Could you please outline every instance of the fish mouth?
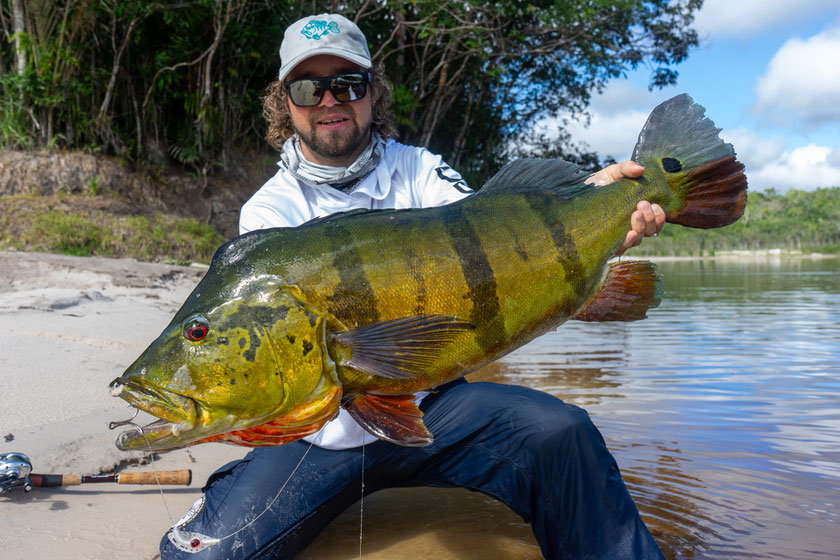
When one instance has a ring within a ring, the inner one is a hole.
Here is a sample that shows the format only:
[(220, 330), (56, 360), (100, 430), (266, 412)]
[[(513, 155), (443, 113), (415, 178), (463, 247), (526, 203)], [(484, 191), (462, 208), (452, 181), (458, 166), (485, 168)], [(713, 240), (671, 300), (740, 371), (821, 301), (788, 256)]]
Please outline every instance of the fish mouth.
[(120, 377), (109, 385), (112, 396), (117, 396), (125, 400), (132, 406), (158, 418), (159, 419), (143, 427), (135, 425), (133, 429), (120, 433), (115, 440), (117, 448), (124, 451), (139, 449), (166, 450), (186, 445), (190, 441), (184, 441), (182, 434), (189, 432), (196, 426), (197, 412), (197, 404), (193, 399), (156, 386), (133, 380), (125, 381)]

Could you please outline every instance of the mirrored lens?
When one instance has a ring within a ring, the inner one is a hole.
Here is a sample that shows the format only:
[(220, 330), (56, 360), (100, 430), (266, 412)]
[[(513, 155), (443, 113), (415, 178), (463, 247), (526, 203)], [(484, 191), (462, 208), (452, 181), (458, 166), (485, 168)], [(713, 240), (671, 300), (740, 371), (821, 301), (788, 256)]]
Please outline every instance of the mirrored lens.
[(331, 81), (330, 90), (338, 101), (343, 102), (350, 102), (355, 101), (364, 97), (366, 93), (366, 83), (363, 75), (350, 74), (338, 76)]
[(292, 101), (295, 105), (305, 107), (318, 105), (323, 95), (323, 91), (319, 81), (306, 79), (308, 80), (299, 80), (292, 82), (288, 86), (288, 91)]
[(305, 107), (317, 106), (322, 100), (325, 90), (329, 89), (337, 101), (342, 103), (355, 101), (362, 98), (366, 95), (367, 84), (369, 79), (367, 74), (345, 74), (322, 78), (307, 78), (290, 82), (286, 87), (291, 100), (296, 106)]

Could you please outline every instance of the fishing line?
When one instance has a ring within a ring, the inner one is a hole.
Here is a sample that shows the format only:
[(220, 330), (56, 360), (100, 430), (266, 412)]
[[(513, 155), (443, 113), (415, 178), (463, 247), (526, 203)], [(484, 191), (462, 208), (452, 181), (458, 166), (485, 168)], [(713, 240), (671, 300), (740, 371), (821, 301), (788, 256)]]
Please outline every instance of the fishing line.
[(365, 444), (363, 439), (362, 444), (362, 450), (361, 454), (362, 458), (361, 463), (361, 488), (360, 511), (360, 522), (359, 545), (359, 558), (362, 558), (363, 523), (364, 497), (364, 484), (365, 462)]
[(234, 536), (254, 523), (268, 511), (275, 503), (286, 486), (303, 462), (313, 445), (311, 442), (297, 464), (272, 500), (259, 515), (235, 531), (223, 537), (217, 538), (199, 533), (186, 531), (182, 532), (174, 521), (159, 480), (155, 465), (154, 451), (151, 446), (150, 442), (140, 426), (132, 421), (137, 415), (138, 410), (135, 410), (134, 416), (129, 420), (118, 422), (112, 422), (108, 425), (110, 429), (125, 425), (131, 426), (141, 434), (151, 454), (151, 467), (168, 516), (172, 527), (167, 535), (171, 543), (179, 550), (190, 553), (196, 553), (202, 550)]

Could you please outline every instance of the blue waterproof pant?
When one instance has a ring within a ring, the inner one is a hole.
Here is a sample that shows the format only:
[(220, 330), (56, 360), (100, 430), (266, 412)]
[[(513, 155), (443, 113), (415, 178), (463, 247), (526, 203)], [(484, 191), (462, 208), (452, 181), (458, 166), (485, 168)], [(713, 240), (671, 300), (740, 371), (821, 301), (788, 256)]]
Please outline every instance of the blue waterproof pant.
[[(443, 386), (421, 402), (425, 423), (436, 439), (427, 447), (404, 447), (381, 441), (365, 446), (365, 493), (389, 487), (423, 486), (460, 487), (482, 492), (500, 500), (530, 523), (546, 559), (661, 559), (662, 554), (642, 521), (600, 433), (583, 410), (539, 391), (517, 386), (456, 381)], [(312, 541), (329, 522), (360, 498), (361, 449), (327, 450), (313, 446), (277, 501), (256, 522), (233, 537), (191, 556), (177, 551), (164, 535), (161, 545), (162, 560), (178, 557), (239, 559), (244, 558), (290, 558)], [(196, 518), (181, 528), (215, 537), (228, 535), (262, 512), (275, 496), (310, 445), (300, 440), (284, 446), (254, 449), (242, 460), (227, 464), (211, 476), (205, 488), (205, 505)]]

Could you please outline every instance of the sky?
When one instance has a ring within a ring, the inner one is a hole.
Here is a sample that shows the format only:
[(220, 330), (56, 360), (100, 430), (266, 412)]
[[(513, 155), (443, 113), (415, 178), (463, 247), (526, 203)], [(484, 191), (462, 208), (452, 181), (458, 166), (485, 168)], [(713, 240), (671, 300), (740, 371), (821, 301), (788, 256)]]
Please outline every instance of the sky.
[(660, 90), (648, 91), (650, 68), (641, 68), (624, 79), (611, 82), (601, 95), (594, 95), (590, 108), (590, 122), (588, 127), (579, 121), (568, 127), (573, 139), (583, 143), (603, 157), (609, 155), (620, 161), (628, 159), (645, 119), (653, 106), (684, 91), (707, 109), (706, 114), (722, 129), (721, 137), (733, 145), (740, 161), (744, 162), (750, 190), (813, 190), (820, 187), (840, 186), (840, 0), (706, 0), (694, 22), (700, 37), (700, 46), (691, 51), (687, 60), (674, 68), (679, 72), (678, 84)]

